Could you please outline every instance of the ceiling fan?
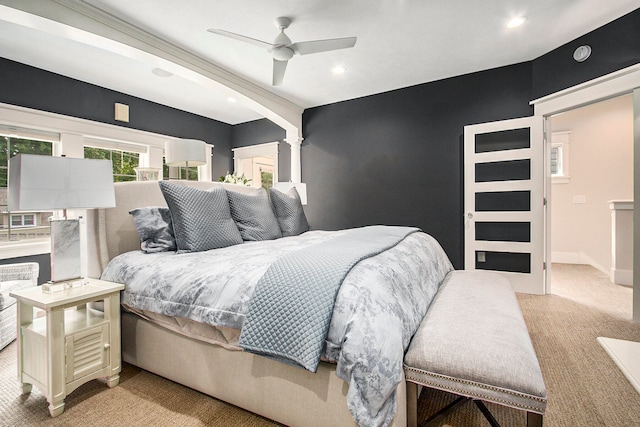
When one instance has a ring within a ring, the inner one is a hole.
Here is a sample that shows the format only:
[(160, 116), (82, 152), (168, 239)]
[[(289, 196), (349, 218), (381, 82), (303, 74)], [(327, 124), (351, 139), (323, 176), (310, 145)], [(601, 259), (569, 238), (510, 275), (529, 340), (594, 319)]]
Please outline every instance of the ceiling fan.
[(354, 47), (357, 37), (353, 37), (308, 41), (304, 42), (292, 43), (291, 39), (285, 34), (284, 30), (288, 28), (291, 22), (290, 18), (284, 17), (275, 18), (275, 25), (280, 31), (273, 43), (266, 42), (245, 36), (218, 29), (208, 29), (209, 32), (252, 44), (264, 48), (273, 55), (273, 77), (272, 84), (276, 86), (282, 83), (288, 61), (296, 54), (303, 55)]

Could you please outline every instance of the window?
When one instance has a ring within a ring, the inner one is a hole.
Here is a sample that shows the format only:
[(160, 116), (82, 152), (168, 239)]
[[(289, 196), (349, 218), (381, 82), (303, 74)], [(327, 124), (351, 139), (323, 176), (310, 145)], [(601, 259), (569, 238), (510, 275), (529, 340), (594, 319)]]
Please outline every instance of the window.
[[(114, 181), (136, 180), (135, 167), (152, 168), (161, 168), (165, 142), (170, 136), (45, 112), (28, 108), (3, 104), (0, 108), (0, 195), (0, 259), (5, 259), (48, 253), (50, 245), (48, 239), (50, 229), (48, 219), (53, 212), (7, 212), (7, 195), (8, 159), (18, 153), (27, 153), (59, 156), (65, 154), (71, 157), (86, 157), (112, 160), (114, 167)], [(197, 177), (199, 171), (200, 179), (211, 179), (211, 158), (207, 158), (208, 167), (194, 168), (189, 171), (190, 179)], [(42, 238), (22, 245), (22, 239)], [(12, 227), (12, 214), (21, 216), (13, 219), (14, 223), (21, 225)], [(34, 216), (21, 217), (25, 214)]]
[(11, 214), (11, 227), (32, 227), (36, 225), (35, 218), (35, 214)]
[(561, 144), (557, 144), (552, 146), (551, 151), (551, 176), (563, 176), (562, 159), (563, 148)]
[(272, 187), (274, 182), (278, 182), (278, 142), (272, 142), (233, 149), (234, 155), (234, 172), (238, 175), (244, 174), (247, 178), (251, 179), (250, 185), (257, 188), (261, 187), (268, 189)]
[(562, 132), (553, 132), (552, 136), (550, 154), (550, 170), (553, 184), (564, 183), (568, 183), (570, 178), (569, 173), (569, 153), (570, 131), (564, 131)]
[(84, 146), (84, 157), (90, 159), (105, 159), (113, 161), (112, 162), (114, 182), (136, 181), (136, 173), (134, 169), (139, 166), (139, 153), (124, 151), (122, 150)]
[(188, 167), (189, 168), (177, 166), (175, 167), (166, 165), (165, 159), (163, 156), (163, 179), (172, 179), (195, 180), (199, 180), (198, 166)]
[[(52, 155), (53, 145), (51, 141), (30, 138), (37, 138), (39, 132), (35, 130), (0, 127), (0, 242), (16, 241), (28, 239), (43, 238), (49, 237), (50, 231), (48, 219), (53, 214), (49, 212), (26, 213), (22, 212), (18, 214), (8, 212), (7, 200), (8, 196), (8, 179), (9, 159), (19, 154)], [(57, 134), (47, 134), (43, 132), (39, 137), (54, 140), (59, 138)]]

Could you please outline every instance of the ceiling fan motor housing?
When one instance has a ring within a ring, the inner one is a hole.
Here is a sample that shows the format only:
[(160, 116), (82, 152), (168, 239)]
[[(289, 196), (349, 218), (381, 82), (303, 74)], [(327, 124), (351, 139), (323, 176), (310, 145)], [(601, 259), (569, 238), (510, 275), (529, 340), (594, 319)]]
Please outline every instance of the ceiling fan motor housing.
[(293, 57), (295, 52), (291, 49), (285, 46), (282, 47), (277, 47), (272, 50), (273, 59), (280, 61), (287, 61)]

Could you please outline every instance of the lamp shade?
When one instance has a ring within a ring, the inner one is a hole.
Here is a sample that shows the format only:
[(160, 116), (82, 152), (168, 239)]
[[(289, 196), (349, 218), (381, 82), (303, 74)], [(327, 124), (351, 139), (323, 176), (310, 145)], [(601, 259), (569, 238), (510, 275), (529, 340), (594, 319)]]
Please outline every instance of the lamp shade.
[(9, 159), (9, 178), (8, 207), (9, 211), (29, 211), (63, 209), (82, 209), (115, 207), (112, 166), (111, 161), (107, 160), (58, 157), (39, 155), (21, 154)]
[(193, 139), (172, 139), (165, 142), (165, 160), (167, 165), (172, 166), (179, 166), (183, 167), (190, 166), (198, 166), (206, 164), (206, 144), (204, 141)]

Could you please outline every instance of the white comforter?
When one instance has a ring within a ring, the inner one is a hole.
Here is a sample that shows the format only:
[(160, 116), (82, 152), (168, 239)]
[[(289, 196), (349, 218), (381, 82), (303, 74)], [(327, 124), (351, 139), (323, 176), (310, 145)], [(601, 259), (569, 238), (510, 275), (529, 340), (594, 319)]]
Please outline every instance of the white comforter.
[[(402, 377), (402, 364), (404, 353), (445, 275), (454, 268), (442, 249), (432, 236), (419, 232), (410, 235), (393, 248), (358, 263), (347, 275), (338, 294), (322, 358), (337, 363), (337, 375), (349, 384), (348, 405), (357, 423), (362, 426), (389, 425), (396, 411), (395, 389)], [(168, 252), (145, 254), (139, 251), (125, 253), (113, 259), (102, 273), (102, 279), (126, 284), (122, 299), (123, 304), (137, 309), (190, 319), (210, 325), (241, 329), (254, 287), (271, 263), (284, 254), (329, 239), (345, 231), (311, 231), (298, 236), (244, 244), (203, 252), (179, 254)]]

